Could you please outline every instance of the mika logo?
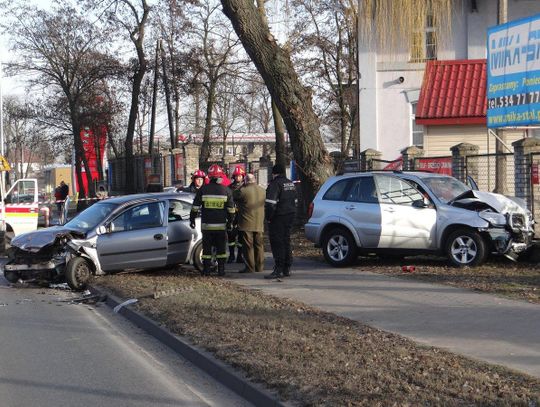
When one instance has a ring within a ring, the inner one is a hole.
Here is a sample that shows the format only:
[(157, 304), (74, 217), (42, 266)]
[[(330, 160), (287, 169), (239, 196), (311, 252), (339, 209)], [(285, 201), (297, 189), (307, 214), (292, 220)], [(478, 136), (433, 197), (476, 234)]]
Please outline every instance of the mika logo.
[(488, 31), (488, 62), (490, 75), (494, 76), (540, 70), (540, 19), (532, 20), (528, 19), (526, 22), (502, 29), (496, 27)]

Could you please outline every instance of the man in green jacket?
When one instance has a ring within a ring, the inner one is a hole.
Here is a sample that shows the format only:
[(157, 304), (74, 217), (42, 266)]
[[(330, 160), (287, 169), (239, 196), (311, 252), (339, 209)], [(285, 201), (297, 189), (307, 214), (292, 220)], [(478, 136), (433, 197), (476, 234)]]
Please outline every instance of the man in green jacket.
[(262, 272), (264, 267), (264, 210), (266, 194), (264, 189), (256, 184), (254, 174), (247, 174), (245, 181), (246, 185), (241, 189), (234, 191), (234, 195), (237, 206), (237, 221), (242, 243), (242, 248), (246, 267), (240, 273)]

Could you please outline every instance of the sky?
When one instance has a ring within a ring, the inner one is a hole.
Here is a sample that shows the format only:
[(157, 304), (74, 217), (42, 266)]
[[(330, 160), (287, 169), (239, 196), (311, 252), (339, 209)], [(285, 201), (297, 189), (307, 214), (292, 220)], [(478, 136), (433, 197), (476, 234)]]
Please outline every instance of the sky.
[[(25, 90), (24, 89), (24, 84), (17, 80), (13, 78), (7, 78), (2, 75), (0, 78), (0, 84), (2, 88), (2, 92), (4, 95), (15, 94), (23, 94)], [(0, 32), (0, 63), (4, 63), (10, 59), (10, 54), (8, 40), (6, 34)], [(41, 8), (47, 8), (51, 6), (51, 0), (27, 0), (27, 3), (35, 5)]]

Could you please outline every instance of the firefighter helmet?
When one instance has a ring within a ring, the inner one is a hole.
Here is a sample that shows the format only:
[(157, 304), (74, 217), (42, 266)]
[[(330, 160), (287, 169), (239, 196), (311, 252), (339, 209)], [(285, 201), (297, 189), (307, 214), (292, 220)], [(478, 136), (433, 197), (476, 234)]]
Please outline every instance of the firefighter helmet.
[(208, 176), (211, 178), (223, 178), (224, 174), (224, 172), (222, 168), (218, 165), (216, 164), (214, 164), (210, 166), (208, 172)]
[(192, 178), (193, 180), (197, 178), (203, 178), (203, 180), (206, 176), (205, 172), (199, 169), (195, 171), (194, 171), (192, 175)]
[(239, 176), (237, 175), (244, 176), (245, 176), (246, 173), (243, 167), (239, 165), (237, 165), (234, 170), (232, 175), (235, 176)]

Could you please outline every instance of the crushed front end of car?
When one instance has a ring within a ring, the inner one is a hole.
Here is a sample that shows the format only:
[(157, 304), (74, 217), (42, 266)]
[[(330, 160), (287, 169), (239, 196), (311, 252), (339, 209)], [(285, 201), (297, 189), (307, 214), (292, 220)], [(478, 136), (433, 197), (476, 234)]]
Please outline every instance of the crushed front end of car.
[(8, 260), (4, 267), (4, 276), (10, 282), (14, 283), (19, 280), (43, 283), (56, 283), (64, 281), (65, 269), (67, 263), (72, 257), (77, 255), (78, 247), (72, 242), (85, 237), (79, 233), (57, 227), (53, 227), (21, 235), (13, 239), (7, 252)]
[(526, 203), (521, 199), (488, 192), (470, 190), (450, 203), (453, 206), (474, 211), (486, 222), (486, 226), (478, 228), (479, 231), (490, 238), (494, 252), (503, 255), (515, 261), (519, 254), (531, 247), (534, 235), (534, 220), (532, 214), (527, 208)]

